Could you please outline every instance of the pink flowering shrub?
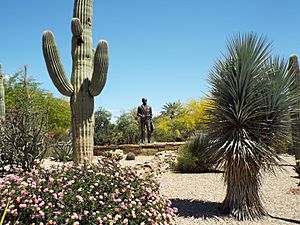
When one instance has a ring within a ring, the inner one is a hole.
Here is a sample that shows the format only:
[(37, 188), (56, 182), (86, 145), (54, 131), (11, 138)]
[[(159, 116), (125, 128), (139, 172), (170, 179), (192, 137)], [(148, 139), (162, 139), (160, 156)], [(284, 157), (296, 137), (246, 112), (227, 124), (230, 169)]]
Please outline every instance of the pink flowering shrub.
[(131, 224), (174, 224), (173, 216), (175, 212), (175, 208), (171, 208), (171, 202), (160, 194), (158, 181), (151, 177), (143, 180), (134, 169), (121, 167), (118, 163), (103, 158), (97, 165), (81, 164), (83, 165), (66, 164), (60, 167), (45, 169), (33, 170), (22, 175), (8, 175), (0, 180), (0, 216), (4, 213), (5, 207), (9, 204), (4, 224), (36, 224), (40, 225), (53, 224)]

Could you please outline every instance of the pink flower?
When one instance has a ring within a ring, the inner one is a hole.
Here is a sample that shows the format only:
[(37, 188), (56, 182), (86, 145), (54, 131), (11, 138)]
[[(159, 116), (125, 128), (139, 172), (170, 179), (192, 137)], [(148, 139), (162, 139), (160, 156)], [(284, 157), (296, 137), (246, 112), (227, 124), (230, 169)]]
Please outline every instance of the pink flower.
[(125, 204), (122, 202), (120, 205), (121, 210), (122, 209), (126, 209), (127, 208)]
[(25, 204), (21, 204), (20, 203), (19, 208), (26, 208), (27, 205)]
[(46, 204), (45, 203), (43, 200), (41, 203), (40, 202), (38, 206), (41, 207)]
[(45, 213), (43, 211), (39, 211), (39, 218), (44, 218), (45, 217)]
[(73, 213), (71, 217), (71, 219), (76, 220), (78, 219), (78, 215), (75, 213)]
[(79, 202), (83, 202), (84, 200), (82, 199), (84, 198), (78, 195), (75, 197), (77, 198)]

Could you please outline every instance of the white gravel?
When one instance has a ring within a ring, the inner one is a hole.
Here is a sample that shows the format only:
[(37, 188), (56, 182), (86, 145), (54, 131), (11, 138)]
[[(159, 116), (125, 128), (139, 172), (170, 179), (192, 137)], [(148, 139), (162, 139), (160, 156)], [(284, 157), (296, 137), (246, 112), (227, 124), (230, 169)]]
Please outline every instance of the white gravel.
[[(286, 170), (277, 172), (276, 176), (269, 174), (265, 174), (263, 178), (263, 183), (262, 190), (265, 206), (270, 216), (258, 221), (248, 222), (240, 222), (231, 217), (225, 215), (221, 215), (218, 209), (225, 196), (226, 187), (224, 185), (221, 173), (189, 174), (181, 174), (169, 172), (163, 174), (161, 179), (162, 189), (162, 194), (166, 195), (173, 202), (173, 206), (178, 207), (178, 215), (176, 221), (178, 225), (223, 224), (261, 224), (265, 225), (274, 224), (300, 224), (300, 194), (294, 194), (290, 193), (290, 188), (298, 189), (297, 186), (300, 180), (295, 178), (296, 174), (291, 166), (281, 166)], [(287, 164), (296, 164), (293, 156), (283, 156)]]

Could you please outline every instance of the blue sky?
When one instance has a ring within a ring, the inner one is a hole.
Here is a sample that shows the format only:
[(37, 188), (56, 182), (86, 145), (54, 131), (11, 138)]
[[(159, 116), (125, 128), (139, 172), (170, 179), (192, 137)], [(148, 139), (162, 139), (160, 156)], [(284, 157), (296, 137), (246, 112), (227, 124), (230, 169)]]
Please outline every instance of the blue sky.
[[(133, 108), (140, 104), (142, 97), (147, 97), (150, 104), (155, 112), (159, 112), (165, 103), (179, 100), (184, 103), (193, 98), (197, 99), (205, 95), (210, 88), (207, 81), (208, 73), (217, 58), (226, 51), (226, 43), (233, 35), (239, 32), (253, 32), (267, 36), (273, 44), (273, 53), (287, 58), (293, 53), (300, 55), (300, 0), (294, 0), (149, 0), (94, 0), (94, 9), (93, 39), (95, 47), (99, 39), (105, 39), (109, 42), (110, 50), (110, 64), (107, 83), (102, 93), (95, 98), (96, 108), (101, 107), (110, 110), (115, 115)], [(42, 53), (41, 38), (43, 30), (50, 29), (54, 33), (65, 69), (70, 78), (71, 70), (71, 35), (70, 26), (73, 9), (73, 0), (32, 0), (26, 1), (10, 0), (1, 2), (0, 17), (1, 30), (0, 43), (0, 61), (6, 74), (13, 74), (22, 68), (24, 64), (28, 65), (30, 75), (43, 85), (41, 87), (51, 92), (56, 96), (60, 96), (53, 84), (47, 72)]]

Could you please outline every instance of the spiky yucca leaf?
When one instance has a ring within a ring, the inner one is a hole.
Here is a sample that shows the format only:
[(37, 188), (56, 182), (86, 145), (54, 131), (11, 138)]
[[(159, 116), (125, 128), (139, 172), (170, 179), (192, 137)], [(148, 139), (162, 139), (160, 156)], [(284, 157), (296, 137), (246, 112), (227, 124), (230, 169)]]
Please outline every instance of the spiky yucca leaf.
[(238, 35), (231, 40), (228, 45), (228, 54), (222, 59), (217, 61), (210, 75), (210, 81), (212, 88), (210, 101), (212, 106), (209, 110), (210, 118), (209, 125), (210, 139), (214, 140), (210, 152), (210, 160), (224, 167), (224, 176), (227, 187), (227, 193), (222, 208), (240, 220), (254, 219), (268, 214), (262, 205), (260, 198), (261, 172), (265, 170), (272, 170), (279, 160), (273, 148), (277, 142), (288, 135), (290, 112), (298, 98), (292, 88), (292, 73), (288, 71), (287, 63), (279, 58), (270, 59), (270, 45), (265, 38), (252, 34)]

